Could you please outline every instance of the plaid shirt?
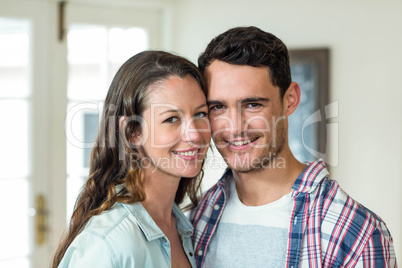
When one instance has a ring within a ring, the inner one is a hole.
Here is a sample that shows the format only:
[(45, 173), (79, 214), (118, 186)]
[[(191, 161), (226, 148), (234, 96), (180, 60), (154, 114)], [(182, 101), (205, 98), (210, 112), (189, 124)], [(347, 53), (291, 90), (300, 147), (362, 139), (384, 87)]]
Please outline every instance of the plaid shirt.
[[(344, 192), (335, 181), (329, 179), (327, 170), (322, 160), (311, 163), (298, 177), (293, 186), (291, 196), (294, 202), (290, 225), (287, 250), (286, 267), (294, 268), (299, 267), (397, 267), (396, 258), (392, 243), (392, 238), (384, 222), (375, 214), (355, 201)], [(226, 182), (233, 177), (229, 169), (214, 187), (206, 192), (198, 207), (192, 210), (190, 217), (195, 229), (193, 236), (195, 255), (198, 268), (203, 266), (208, 246), (221, 218), (226, 202)]]

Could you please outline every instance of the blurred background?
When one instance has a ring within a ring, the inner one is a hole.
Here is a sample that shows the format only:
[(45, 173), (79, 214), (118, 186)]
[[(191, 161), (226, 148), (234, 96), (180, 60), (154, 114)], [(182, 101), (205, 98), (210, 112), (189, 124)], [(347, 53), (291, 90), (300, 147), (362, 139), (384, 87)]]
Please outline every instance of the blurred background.
[[(132, 55), (145, 49), (161, 49), (177, 53), (196, 63), (198, 56), (212, 38), (231, 27), (254, 25), (279, 37), (292, 50), (326, 48), (329, 52), (329, 87), (327, 104), (336, 103), (336, 115), (327, 123), (336, 126), (327, 135), (327, 152), (332, 176), (348, 194), (384, 219), (393, 236), (397, 257), (402, 258), (402, 104), (402, 88), (400, 80), (402, 72), (402, 0), (370, 0), (333, 1), (305, 0), (301, 1), (241, 0), (74, 0), (63, 2), (52, 0), (0, 0), (0, 206), (2, 213), (0, 224), (0, 267), (47, 267), (73, 209), (76, 196), (88, 173), (88, 159), (105, 96), (110, 82), (119, 66)], [(217, 181), (226, 166), (212, 164), (207, 166), (203, 191)]]

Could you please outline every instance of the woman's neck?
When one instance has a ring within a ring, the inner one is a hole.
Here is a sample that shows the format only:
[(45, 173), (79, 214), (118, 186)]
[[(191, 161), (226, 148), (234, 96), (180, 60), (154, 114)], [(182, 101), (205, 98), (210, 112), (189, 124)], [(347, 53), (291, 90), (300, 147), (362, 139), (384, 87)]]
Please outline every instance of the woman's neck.
[(166, 174), (161, 174), (157, 172), (152, 173), (145, 170), (143, 177), (143, 184), (146, 195), (146, 200), (142, 201), (142, 204), (144, 207), (154, 220), (157, 223), (165, 224), (169, 226), (173, 223), (172, 218), (172, 209), (180, 181), (181, 178), (175, 177), (170, 176)]

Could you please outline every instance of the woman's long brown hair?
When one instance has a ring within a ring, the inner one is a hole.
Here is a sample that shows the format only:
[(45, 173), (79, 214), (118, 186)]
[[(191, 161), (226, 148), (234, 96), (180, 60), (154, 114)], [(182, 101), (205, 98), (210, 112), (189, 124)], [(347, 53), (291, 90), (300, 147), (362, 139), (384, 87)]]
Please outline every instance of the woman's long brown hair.
[[(133, 136), (141, 133), (141, 117), (147, 104), (147, 97), (153, 84), (163, 81), (172, 76), (178, 76), (182, 78), (188, 75), (192, 76), (198, 83), (203, 91), (205, 92), (202, 76), (195, 65), (184, 58), (161, 51), (144, 51), (134, 56), (122, 65), (111, 83), (105, 102), (97, 137), (90, 157), (90, 171), (87, 181), (76, 202), (66, 235), (61, 239), (53, 259), (52, 267), (57, 267), (62, 259), (67, 249), (75, 238), (82, 230), (90, 218), (112, 207), (115, 202), (132, 203), (143, 201), (146, 197), (141, 179), (141, 170), (138, 164), (139, 150), (127, 141)], [(191, 201), (190, 206), (196, 206), (202, 177), (200, 173), (196, 178), (181, 180), (175, 198), (176, 204), (181, 204), (186, 194)], [(119, 121), (123, 116), (124, 120), (122, 131), (120, 130)]]

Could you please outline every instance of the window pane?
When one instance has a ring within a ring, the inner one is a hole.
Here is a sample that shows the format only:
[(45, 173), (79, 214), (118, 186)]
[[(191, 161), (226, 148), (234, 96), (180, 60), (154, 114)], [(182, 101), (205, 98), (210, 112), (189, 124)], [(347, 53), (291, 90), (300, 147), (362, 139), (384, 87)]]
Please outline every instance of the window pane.
[(104, 99), (107, 91), (107, 75), (105, 54), (107, 56), (107, 31), (106, 27), (99, 26), (79, 25), (73, 25), (68, 32), (68, 61), (69, 65), (68, 88), (68, 98), (78, 100)]
[(110, 64), (109, 73), (109, 80), (111, 81), (115, 74), (122, 64), (131, 57), (140, 52), (148, 48), (148, 38), (147, 33), (144, 29), (138, 28), (130, 28), (126, 29), (120, 28), (113, 28), (109, 30), (108, 40), (109, 42), (109, 60)]
[(68, 35), (68, 60), (69, 64), (85, 64), (94, 63), (98, 64), (105, 60), (103, 58), (106, 52), (106, 47), (105, 43), (107, 39), (107, 31), (106, 27), (102, 26), (80, 25), (73, 25), (69, 28)]
[[(98, 114), (90, 113), (86, 113), (82, 116), (84, 116), (84, 121), (83, 123), (84, 127), (83, 132), (84, 142), (87, 143), (94, 142), (96, 138), (97, 134), (99, 117)], [(82, 164), (85, 168), (89, 168), (89, 164), (90, 156), (92, 150), (92, 146), (91, 148), (85, 148), (84, 151), (84, 158)]]
[[(10, 179), (8, 180), (4, 179), (0, 181), (0, 194), (1, 210), (3, 215), (7, 216), (0, 221), (0, 260), (9, 258), (23, 257), (29, 255), (29, 247), (27, 239), (28, 235), (28, 198), (29, 194), (28, 189), (28, 183), (26, 179)], [(18, 266), (9, 266), (13, 268)], [(4, 266), (0, 265), (2, 267), (8, 267)]]
[(299, 107), (289, 118), (289, 145), (293, 153), (298, 160), (304, 162), (316, 160), (305, 148), (305, 144), (312, 148), (318, 150), (316, 142), (317, 140), (316, 133), (317, 135), (317, 124), (313, 124), (309, 125), (303, 129), (303, 125), (308, 117), (314, 113), (316, 108), (315, 105), (316, 92), (314, 92), (316, 87), (315, 84), (317, 71), (313, 63), (301, 63), (297, 64), (292, 64), (291, 67), (292, 78), (299, 83), (300, 87), (303, 88)]
[(68, 60), (69, 66), (68, 89), (69, 106), (66, 118), (67, 158), (67, 219), (71, 217), (76, 198), (89, 172), (89, 159), (98, 129), (99, 116), (102, 112), (103, 102), (106, 96), (109, 85), (116, 72), (125, 61), (139, 52), (148, 48), (148, 34), (144, 29), (133, 27), (112, 27), (76, 24), (71, 26), (68, 31)]
[(130, 28), (121, 28), (115, 27), (109, 29), (105, 26), (79, 25), (74, 25), (69, 28), (68, 35), (68, 59), (69, 67), (68, 90), (68, 98), (72, 100), (103, 100), (106, 96), (107, 90), (112, 79), (120, 66), (130, 57), (148, 48), (148, 37), (147, 33), (144, 29), (132, 27)]
[(3, 131), (0, 131), (0, 146), (1, 150), (0, 159), (1, 166), (0, 173), (0, 178), (7, 178), (26, 177), (28, 173), (29, 148), (28, 143), (29, 132), (28, 125), (28, 102), (23, 100), (0, 100), (0, 120)]
[(67, 205), (67, 220), (69, 221), (72, 215), (75, 203), (78, 196), (82, 187), (86, 181), (87, 177), (85, 177), (71, 176), (67, 178), (67, 201), (66, 199)]
[(19, 20), (0, 18), (0, 97), (26, 97), (29, 93), (29, 22), (24, 20)]
[(93, 102), (89, 103), (70, 103), (66, 118), (67, 157), (67, 175), (84, 176), (88, 175), (89, 169), (89, 156), (95, 140), (99, 124), (98, 119), (100, 113), (101, 115), (103, 102)]
[(0, 267), (9, 268), (29, 268), (29, 262), (28, 258), (17, 258), (19, 259), (15, 259), (3, 261), (0, 260)]

